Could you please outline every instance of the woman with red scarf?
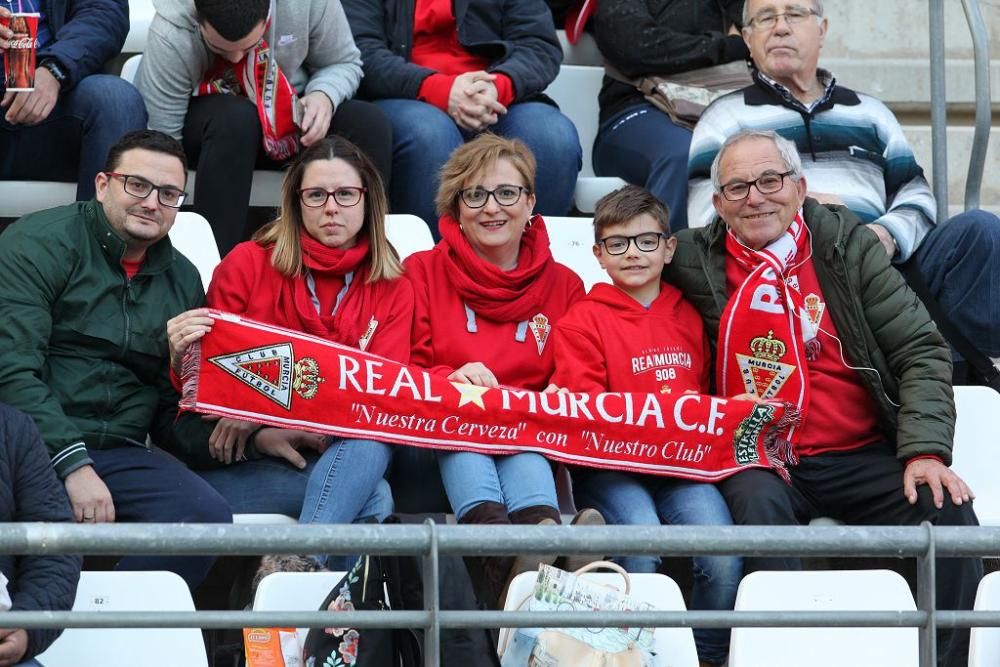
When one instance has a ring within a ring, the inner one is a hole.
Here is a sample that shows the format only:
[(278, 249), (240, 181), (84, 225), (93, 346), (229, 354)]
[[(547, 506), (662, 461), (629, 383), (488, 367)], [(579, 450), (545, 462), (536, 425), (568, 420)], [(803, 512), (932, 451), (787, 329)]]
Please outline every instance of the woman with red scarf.
[[(411, 362), (457, 382), (492, 388), (504, 385), (535, 391), (545, 391), (554, 368), (551, 328), (585, 291), (578, 275), (553, 260), (543, 218), (531, 214), (535, 203), (535, 158), (522, 142), (484, 134), (456, 149), (441, 171), (436, 202), (442, 239), (433, 249), (409, 256), (404, 265), (414, 288), (415, 300)], [(441, 452), (437, 457), (448, 499), (460, 524), (559, 523), (560, 517), (551, 465), (538, 453), (494, 457), (470, 452)], [(532, 565), (509, 558), (467, 559), (480, 599), (491, 604), (499, 599), (512, 572)]]
[[(306, 149), (285, 176), (279, 218), (257, 232), (253, 240), (237, 245), (216, 269), (206, 299), (206, 306), (325, 338), (404, 363), (409, 362), (413, 291), (386, 236), (384, 220), (387, 206), (382, 179), (370, 159), (344, 138), (329, 137)], [(381, 520), (392, 511), (391, 494), (383, 477), (392, 455), (392, 446), (376, 441), (335, 438), (328, 440), (312, 433), (267, 427), (232, 419), (220, 419), (210, 441), (211, 456), (226, 466), (200, 473), (229, 501), (235, 513), (277, 512), (299, 516), (302, 523), (346, 523), (373, 516)], [(205, 308), (184, 313), (168, 323), (168, 334), (175, 371), (186, 348), (211, 329), (212, 319)], [(322, 457), (299, 454), (299, 448), (322, 451)]]

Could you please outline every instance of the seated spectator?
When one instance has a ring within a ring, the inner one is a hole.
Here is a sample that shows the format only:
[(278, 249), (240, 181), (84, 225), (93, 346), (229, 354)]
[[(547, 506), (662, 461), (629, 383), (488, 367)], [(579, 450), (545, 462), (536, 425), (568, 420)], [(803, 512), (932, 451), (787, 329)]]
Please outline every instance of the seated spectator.
[[(552, 328), (584, 291), (577, 274), (553, 260), (544, 221), (535, 214), (535, 159), (524, 143), (486, 133), (457, 148), (441, 171), (441, 184), (437, 196), (442, 240), (431, 250), (413, 254), (403, 262), (416, 294), (411, 362), (457, 382), (491, 388), (507, 385), (535, 391), (546, 390), (553, 367), (553, 347), (548, 344)], [(530, 452), (496, 457), (472, 452), (440, 452), (438, 458), (445, 489), (459, 523), (486, 524), (559, 524), (560, 515), (551, 465), (542, 455)], [(512, 557), (467, 558), (477, 595), (484, 604), (503, 606), (507, 582), (518, 572), (537, 568), (540, 556), (516, 560)], [(591, 510), (583, 519), (591, 522), (595, 513)]]
[[(32, 416), (68, 494), (76, 521), (88, 523), (131, 522), (230, 523), (231, 513), (224, 499), (167, 451), (178, 452), (207, 434), (198, 415), (177, 416), (178, 395), (170, 384), (168, 350), (163, 334), (168, 318), (202, 304), (202, 283), (196, 268), (172, 247), (167, 235), (184, 200), (186, 165), (182, 145), (162, 133), (144, 130), (125, 135), (111, 147), (105, 169), (96, 176), (96, 199), (31, 214), (10, 225), (0, 241), (0, 399)], [(168, 570), (178, 573), (193, 589), (207, 573), (215, 557), (134, 555), (121, 558), (117, 567), (124, 570)]]
[[(18, 179), (77, 182), (77, 200), (85, 201), (93, 198), (95, 178), (104, 165), (110, 146), (123, 134), (146, 127), (147, 118), (142, 98), (131, 84), (116, 76), (100, 74), (105, 62), (119, 54), (129, 28), (127, 3), (123, 0), (21, 0), (8, 4), (19, 11), (39, 13), (34, 91), (5, 91), (5, 79), (0, 76), (0, 180)], [(9, 27), (0, 25), (0, 62), (15, 35)], [(0, 17), (9, 17), (12, 10), (0, 5)]]
[[(711, 166), (716, 218), (712, 225), (679, 233), (674, 261), (665, 268), (670, 280), (700, 312), (717, 356), (718, 393), (725, 395), (745, 391), (762, 398), (790, 401), (799, 407), (803, 419), (785, 435), (800, 462), (788, 468), (790, 484), (769, 469), (748, 469), (718, 483), (737, 525), (802, 524), (819, 515), (864, 525), (978, 525), (967, 484), (950, 469), (955, 419), (948, 349), (922, 304), (891, 265), (878, 239), (846, 209), (807, 198), (808, 186), (795, 145), (772, 131), (743, 130), (725, 140)], [(983, 569), (981, 559), (945, 559), (937, 560), (937, 601), (939, 609), (970, 610)], [(938, 653), (952, 667), (967, 665), (968, 630), (941, 630)], [(799, 569), (798, 559), (748, 557), (746, 569)]]
[[(51, 467), (43, 444), (36, 428), (28, 416), (0, 403), (0, 522), (73, 522), (73, 514), (63, 488)], [(67, 611), (73, 607), (82, 559), (69, 555), (0, 556), (0, 611)], [(61, 635), (61, 629), (43, 628), (24, 629), (7, 628), (0, 630), (0, 664), (24, 667), (41, 667), (33, 657), (42, 653)]]
[(334, 133), (348, 138), (370, 155), (388, 183), (391, 169), (391, 127), (382, 113), (371, 105), (351, 100), (362, 76), (361, 58), (338, 0), (304, 0), (272, 3), (268, 0), (196, 0), (182, 3), (159, 0), (136, 81), (150, 112), (149, 125), (181, 140), (196, 172), (194, 210), (210, 221), (222, 256), (244, 239), (254, 168), (279, 169), (301, 148), (315, 144)]
[[(551, 382), (572, 392), (642, 392), (680, 394), (689, 391), (708, 393), (712, 354), (699, 315), (674, 286), (662, 282), (661, 273), (672, 258), (677, 242), (670, 234), (669, 215), (664, 205), (644, 188), (629, 185), (598, 200), (594, 215), (595, 255), (610, 277), (613, 284), (596, 283), (586, 297), (574, 304), (558, 324), (554, 333), (555, 369)], [(577, 504), (596, 508), (609, 523), (629, 525), (732, 525), (727, 505), (715, 485), (604, 469), (578, 467), (573, 469), (573, 488)], [(732, 610), (743, 571), (742, 558), (727, 556), (696, 556), (693, 560), (694, 578), (689, 608), (699, 610)], [(729, 630), (695, 628), (694, 635), (701, 666), (723, 665), (729, 652)], [(614, 559), (630, 573), (653, 573), (659, 569), (660, 558), (654, 555), (632, 555)], [(638, 355), (659, 355), (675, 360), (653, 368), (634, 364)]]
[(438, 173), (455, 148), (483, 131), (523, 141), (540, 161), (538, 207), (544, 215), (564, 215), (570, 210), (582, 155), (576, 128), (542, 92), (557, 77), (562, 56), (549, 11), (543, 0), (516, 0), (506, 3), (475, 0), (344, 0), (344, 5), (365, 65), (359, 95), (376, 102), (393, 126), (393, 180), (389, 191), (393, 213), (413, 213), (426, 221), (438, 239), (434, 195), (438, 187)]
[[(606, 60), (628, 78), (675, 74), (746, 59), (748, 52), (741, 36), (726, 31), (725, 26), (740, 24), (739, 12), (744, 0), (709, 2), (702, 0), (621, 0), (616, 2), (599, 2), (594, 22), (596, 41)], [(597, 176), (615, 176), (634, 184), (643, 185), (668, 206), (674, 231), (687, 228), (687, 162), (692, 130), (674, 123), (668, 115), (648, 102), (635, 87), (606, 75), (599, 95), (600, 124), (593, 150), (593, 168)]]
[(875, 98), (838, 85), (831, 73), (817, 67), (828, 25), (820, 2), (748, 0), (744, 10), (743, 33), (754, 61), (753, 85), (717, 100), (703, 113), (692, 138), (689, 167), (690, 185), (689, 219), (692, 226), (705, 226), (714, 218), (710, 166), (726, 138), (743, 129), (770, 129), (795, 142), (804, 162), (813, 197), (822, 202), (842, 204), (853, 212), (881, 242), (888, 257), (909, 275), (917, 272), (952, 323), (988, 357), (1000, 355), (1000, 219), (982, 210), (967, 211), (935, 225), (936, 202), (903, 132), (893, 113)]
[[(386, 236), (384, 219), (387, 205), (383, 183), (373, 163), (355, 145), (340, 137), (328, 137), (304, 150), (285, 175), (279, 218), (257, 232), (253, 240), (238, 245), (217, 267), (206, 298), (206, 306), (335, 341), (404, 363), (409, 362), (413, 291)], [(226, 417), (217, 422), (209, 444), (209, 454), (221, 467), (199, 473), (228, 500), (236, 513), (279, 513), (300, 517), (301, 523), (350, 523), (357, 519), (385, 519), (392, 511), (392, 498), (385, 477), (395, 446), (375, 441), (343, 438), (326, 438), (310, 432), (266, 427)], [(195, 309), (170, 320), (167, 329), (175, 375), (179, 375), (185, 349), (210, 331), (214, 320), (206, 309)], [(329, 566), (336, 570), (351, 564), (339, 561)]]

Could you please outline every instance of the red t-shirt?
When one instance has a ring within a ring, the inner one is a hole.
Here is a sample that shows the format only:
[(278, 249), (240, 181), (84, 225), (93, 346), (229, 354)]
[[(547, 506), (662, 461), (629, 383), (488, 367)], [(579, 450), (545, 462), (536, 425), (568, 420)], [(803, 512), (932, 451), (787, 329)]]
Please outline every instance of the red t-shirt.
[(551, 382), (575, 392), (640, 392), (680, 394), (687, 390), (707, 393), (711, 369), (709, 345), (700, 316), (675, 287), (662, 282), (659, 296), (646, 308), (632, 297), (613, 285), (598, 283), (584, 299), (576, 303), (559, 323), (555, 332), (555, 370)]
[[(485, 70), (491, 62), (489, 58), (471, 53), (459, 43), (451, 0), (417, 0), (414, 12), (414, 31), (411, 58), (412, 63), (437, 71), (423, 80), (417, 98), (447, 112), (449, 95), (456, 76), (467, 72)], [(496, 82), (499, 103), (508, 106), (514, 99), (515, 93), (512, 81), (507, 75), (497, 72)]]
[[(437, 374), (446, 375), (469, 362), (481, 362), (492, 371), (501, 384), (537, 391), (543, 390), (548, 384), (554, 366), (554, 357), (551, 332), (542, 344), (529, 329), (522, 342), (516, 339), (518, 323), (493, 321), (477, 314), (475, 319), (476, 331), (470, 333), (464, 303), (451, 282), (444, 258), (445, 251), (438, 248), (413, 254), (404, 263), (406, 274), (413, 285), (415, 304), (412, 339), (411, 361), (415, 365), (430, 369)], [(563, 317), (571, 305), (584, 296), (582, 281), (573, 271), (558, 263), (552, 263), (550, 270), (556, 273), (553, 284), (540, 309), (552, 328)]]
[(146, 256), (142, 256), (144, 257), (134, 262), (122, 259), (121, 264), (126, 273), (127, 277), (130, 279), (134, 277), (140, 270)]

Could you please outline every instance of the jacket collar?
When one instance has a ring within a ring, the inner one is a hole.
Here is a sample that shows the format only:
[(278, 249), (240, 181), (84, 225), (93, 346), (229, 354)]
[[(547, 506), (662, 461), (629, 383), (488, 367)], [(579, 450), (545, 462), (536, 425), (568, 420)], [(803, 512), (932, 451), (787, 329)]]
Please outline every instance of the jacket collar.
[[(93, 199), (83, 205), (83, 211), (87, 226), (111, 266), (120, 268), (122, 259), (126, 250), (126, 244), (109, 222), (100, 203)], [(163, 272), (171, 266), (174, 260), (174, 250), (168, 236), (166, 236), (148, 248), (140, 273), (145, 274), (154, 274)]]
[(759, 71), (756, 67), (751, 67), (751, 74), (754, 84), (744, 89), (744, 103), (748, 106), (765, 106), (779, 104), (803, 114), (809, 115), (828, 110), (837, 105), (848, 106), (860, 105), (860, 98), (853, 90), (837, 85), (835, 77), (827, 70), (821, 68), (817, 70), (817, 75), (824, 87), (824, 95), (807, 107), (792, 95), (788, 88)]

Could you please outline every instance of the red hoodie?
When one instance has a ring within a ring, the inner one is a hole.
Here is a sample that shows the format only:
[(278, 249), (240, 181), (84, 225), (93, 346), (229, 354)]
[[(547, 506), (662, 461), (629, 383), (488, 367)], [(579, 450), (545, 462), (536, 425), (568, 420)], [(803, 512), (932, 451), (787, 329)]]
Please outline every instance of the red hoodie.
[(554, 335), (556, 369), (551, 382), (575, 392), (643, 392), (679, 394), (687, 390), (707, 392), (711, 369), (709, 345), (700, 316), (673, 286), (661, 282), (660, 294), (647, 309), (632, 297), (613, 285), (599, 283), (559, 321)]
[[(470, 332), (464, 303), (452, 285), (444, 260), (445, 251), (439, 246), (431, 250), (413, 254), (404, 261), (405, 273), (414, 287), (415, 309), (413, 328), (411, 363), (445, 375), (469, 362), (480, 362), (490, 369), (501, 384), (541, 392), (548, 384), (554, 364), (551, 334), (541, 344), (531, 331), (527, 331), (523, 341), (516, 340), (518, 323), (492, 321), (480, 315), (475, 316), (475, 333)], [(549, 270), (555, 272), (553, 284), (540, 311), (551, 327), (562, 318), (572, 304), (584, 296), (582, 280), (569, 268), (554, 262)]]

